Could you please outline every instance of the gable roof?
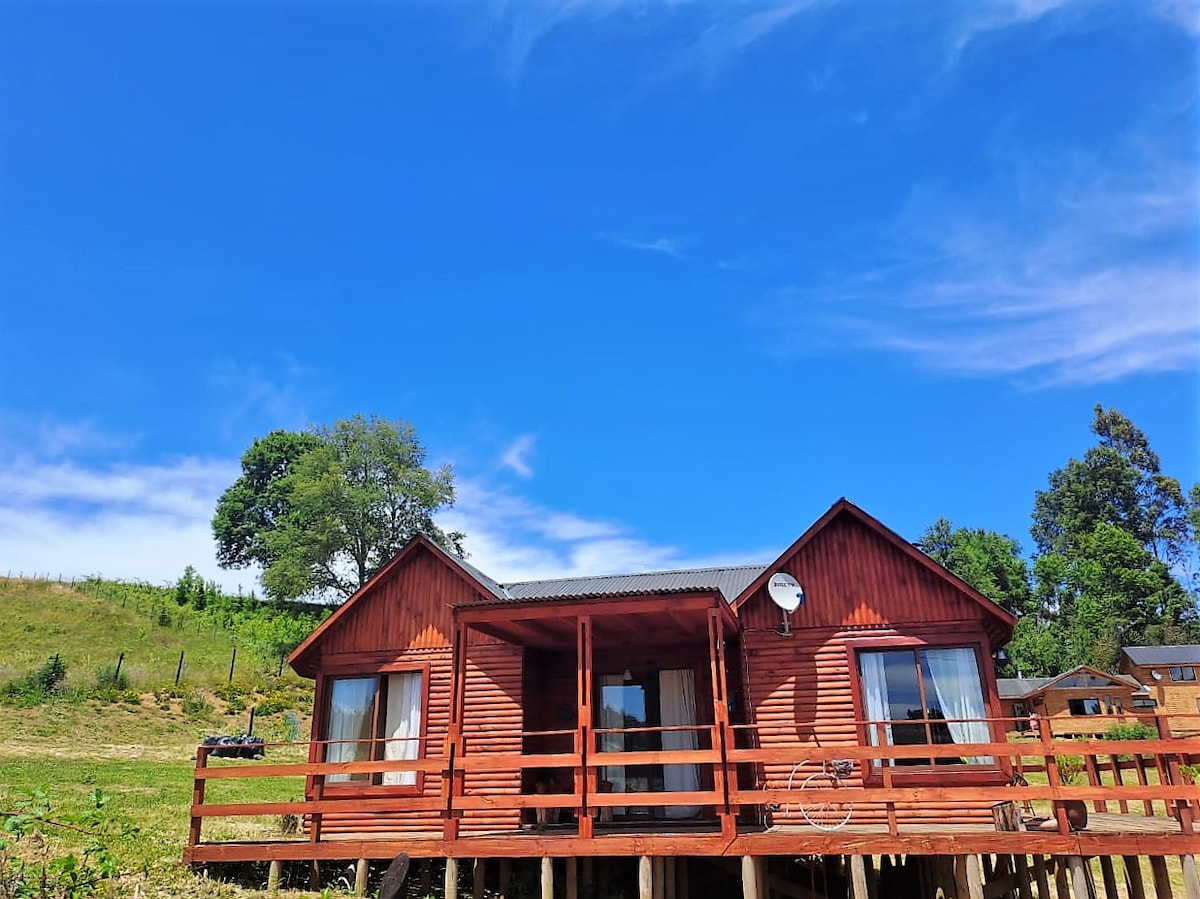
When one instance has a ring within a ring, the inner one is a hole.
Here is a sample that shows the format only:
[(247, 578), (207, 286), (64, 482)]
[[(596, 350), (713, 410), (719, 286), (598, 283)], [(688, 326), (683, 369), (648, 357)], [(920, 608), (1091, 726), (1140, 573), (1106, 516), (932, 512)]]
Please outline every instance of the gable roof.
[(1136, 691), (1145, 691), (1143, 685), (1130, 675), (1111, 674), (1087, 665), (1079, 665), (1059, 675), (1051, 677), (1017, 678), (1009, 678), (997, 679), (999, 695), (1001, 699), (1021, 699), (1040, 693), (1052, 688), (1065, 680), (1083, 673), (1106, 680), (1114, 685), (1120, 684), (1131, 687)]
[(338, 622), (378, 583), (422, 548), (438, 558), (476, 590), (485, 592), (499, 599), (504, 597), (503, 587), (456, 555), (451, 553), (423, 534), (418, 534), (411, 539), (394, 557), (374, 574), (303, 641), (288, 657), (288, 663), (299, 672), (316, 642)]
[(844, 497), (833, 504), (828, 511), (756, 578), (744, 588), (734, 601), (733, 606), (735, 611), (762, 587), (773, 572), (801, 550), (834, 520), (841, 515), (849, 516), (890, 544), (901, 553), (936, 576), (947, 581), (970, 600), (976, 602), (991, 616), (1004, 626), (1009, 636), (1016, 622), (1015, 616), (941, 565)]
[(1130, 660), (1133, 664), (1141, 666), (1163, 665), (1167, 666), (1174, 665), (1200, 664), (1200, 644), (1184, 644), (1182, 645), (1156, 646), (1133, 646), (1125, 647), (1122, 651)]
[(550, 599), (584, 598), (638, 594), (704, 591), (718, 590), (728, 604), (766, 569), (760, 565), (673, 570), (668, 571), (541, 580), (511, 583), (503, 586), (507, 599), (518, 601)]

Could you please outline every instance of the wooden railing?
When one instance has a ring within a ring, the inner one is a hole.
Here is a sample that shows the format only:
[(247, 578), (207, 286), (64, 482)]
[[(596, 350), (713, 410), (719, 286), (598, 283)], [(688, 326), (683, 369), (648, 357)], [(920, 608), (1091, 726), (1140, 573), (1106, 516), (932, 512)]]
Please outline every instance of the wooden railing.
[[(1062, 740), (1052, 738), (1045, 727), (1038, 738), (966, 744), (864, 745), (785, 741), (778, 727), (707, 725), (680, 728), (582, 729), (471, 737), (457, 754), (411, 760), (279, 763), (274, 761), (210, 763), (211, 747), (198, 747), (189, 845), (199, 844), (205, 819), (295, 815), (307, 824), (294, 838), (321, 841), (323, 816), (338, 813), (414, 812), (445, 823), (479, 811), (520, 813), (528, 809), (572, 809), (580, 836), (589, 838), (610, 807), (698, 806), (710, 810), (705, 819), (722, 821), (722, 833), (739, 813), (743, 827), (766, 823), (769, 809), (825, 801), (849, 802), (857, 809), (882, 809), (888, 835), (897, 836), (907, 827), (902, 807), (914, 803), (970, 807), (1008, 802), (1041, 806), (1052, 820), (1051, 830), (1063, 835), (1071, 830), (1066, 810), (1072, 802), (1088, 802), (1095, 811), (1157, 817), (1180, 833), (1193, 834), (1200, 814), (1200, 788), (1195, 781), (1200, 755), (1200, 739), (1168, 736), (1183, 716), (1146, 716), (1162, 736), (1148, 740)], [(604, 786), (603, 768), (694, 764), (700, 772), (698, 789), (685, 791), (609, 792)], [(604, 751), (606, 735), (620, 733), (628, 737), (686, 729), (700, 734), (698, 749)], [(834, 787), (787, 785), (788, 774), (799, 765), (811, 771), (840, 758), (852, 760), (853, 772)], [(417, 772), (418, 786), (405, 789), (329, 784), (331, 775), (364, 774), (373, 779), (394, 771)], [(496, 740), (571, 738), (570, 751), (529, 753), (492, 750)], [(523, 771), (564, 771), (556, 792), (520, 791)], [(476, 792), (467, 788), (470, 775), (509, 775), (514, 792)], [(260, 798), (212, 802), (206, 795), (209, 783), (242, 784), (242, 792), (257, 792)], [(310, 744), (267, 744), (267, 759), (291, 751), (308, 753)], [(986, 719), (990, 734), (1013, 731), (1018, 719)], [(262, 779), (281, 779), (277, 792), (290, 798), (263, 798)], [(992, 764), (943, 766), (936, 761), (973, 758), (990, 757)], [(887, 735), (882, 722), (859, 722), (860, 733)], [(427, 838), (457, 835), (457, 826)], [(920, 760), (934, 760), (920, 779)], [(440, 790), (429, 784), (429, 774), (440, 776)], [(941, 720), (906, 724), (947, 724)]]

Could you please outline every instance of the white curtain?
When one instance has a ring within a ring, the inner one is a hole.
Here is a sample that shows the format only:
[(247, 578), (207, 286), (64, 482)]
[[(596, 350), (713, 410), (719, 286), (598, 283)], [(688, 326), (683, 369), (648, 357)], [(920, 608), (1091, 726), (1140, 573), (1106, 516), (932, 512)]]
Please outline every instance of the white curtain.
[[(331, 741), (326, 747), (325, 760), (329, 762), (341, 762), (364, 761), (370, 758), (370, 741), (372, 730), (372, 716), (377, 682), (374, 677), (335, 679), (332, 684), (330, 707), (330, 716), (327, 739)], [(326, 776), (326, 783), (368, 780), (368, 774), (335, 774)]]
[[(625, 727), (623, 703), (619, 701), (615, 706), (603, 701), (606, 693), (604, 687), (625, 687), (623, 673), (613, 675), (600, 675), (601, 693), (601, 728), (621, 728)], [(613, 792), (618, 793), (625, 793), (625, 766), (604, 766), (602, 778), (611, 783)], [(600, 734), (600, 752), (623, 752), (625, 748), (625, 735), (621, 732)], [(613, 808), (613, 814), (624, 814), (625, 808)]]
[[(891, 721), (890, 704), (886, 676), (886, 670), (884, 654), (879, 652), (864, 652), (859, 656), (862, 672), (862, 680), (868, 723), (868, 740), (870, 745), (879, 745), (878, 736), (878, 728), (873, 722)], [(887, 745), (893, 745), (892, 725), (888, 724), (885, 729)], [(888, 763), (894, 765), (895, 760), (891, 759)]]
[[(660, 705), (660, 719), (663, 726), (696, 725), (695, 671), (688, 669), (659, 671)], [(667, 792), (695, 791), (699, 789), (699, 766), (686, 764), (664, 765), (664, 787)], [(661, 735), (662, 750), (698, 750), (698, 735), (697, 731), (664, 731)], [(673, 818), (689, 818), (698, 816), (702, 808), (697, 806), (667, 806), (664, 815)]]
[[(415, 759), (420, 757), (421, 716), (423, 678), (420, 671), (389, 675), (385, 719), (385, 730), (384, 759), (389, 761)], [(386, 785), (398, 785), (411, 786), (417, 783), (417, 771), (388, 771), (383, 774), (382, 783)]]
[[(990, 734), (987, 722), (982, 720), (986, 716), (980, 680), (974, 651), (966, 648), (925, 650), (923, 654), (929, 670), (939, 705), (955, 743), (990, 743)], [(990, 757), (970, 757), (967, 761), (973, 764), (991, 764), (994, 760)]]

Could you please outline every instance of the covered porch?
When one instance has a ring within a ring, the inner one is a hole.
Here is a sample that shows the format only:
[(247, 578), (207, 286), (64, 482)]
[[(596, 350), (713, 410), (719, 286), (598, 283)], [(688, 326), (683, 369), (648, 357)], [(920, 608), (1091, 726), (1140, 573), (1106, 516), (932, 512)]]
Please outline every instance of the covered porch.
[(734, 834), (736, 830), (726, 777), (725, 755), (729, 740), (729, 680), (737, 681), (736, 653), (727, 659), (727, 646), (738, 639), (737, 620), (716, 591), (464, 606), (455, 609), (455, 666), (446, 756), (453, 759), (456, 775), (442, 786), (447, 805), (458, 812), (445, 821), (445, 838), (456, 838), (463, 813), (495, 801), (472, 790), (472, 772), (483, 778), (499, 761), (485, 722), (473, 720), (465, 691), (469, 653), (463, 652), (473, 631), (523, 647), (523, 719), (521, 742), (519, 765), (520, 795), (507, 797), (520, 808), (522, 829), (588, 838), (597, 833), (652, 829)]

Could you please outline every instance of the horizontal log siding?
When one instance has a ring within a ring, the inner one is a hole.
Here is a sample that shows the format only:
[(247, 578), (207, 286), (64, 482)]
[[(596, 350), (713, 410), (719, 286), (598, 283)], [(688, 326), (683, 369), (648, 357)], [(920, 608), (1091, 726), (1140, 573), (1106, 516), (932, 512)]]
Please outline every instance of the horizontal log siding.
[[(495, 751), (519, 752), (522, 726), (521, 678), (522, 648), (498, 643), (472, 644), (467, 653), (465, 732), (468, 748), (494, 747)], [(427, 757), (443, 757), (449, 718), (453, 669), (452, 650), (447, 648), (402, 653), (397, 659), (429, 663), (430, 667), (427, 731)], [(437, 810), (392, 813), (330, 813), (323, 817), (323, 831), (330, 833), (395, 833), (440, 831), (443, 819)], [(491, 793), (516, 793), (519, 788), (519, 774), (514, 771), (468, 776), (465, 786), (468, 794)], [(498, 828), (515, 829), (518, 812), (471, 811), (464, 814), (462, 825), (463, 833)], [(431, 772), (424, 777), (423, 795), (427, 797), (440, 795), (442, 778), (439, 773)], [(370, 796), (369, 788), (362, 795)]]
[[(771, 631), (752, 631), (744, 634), (747, 693), (760, 746), (767, 748), (814, 746), (859, 745), (852, 679), (847, 656), (847, 641), (869, 635), (862, 631), (806, 629), (784, 638)], [(896, 805), (899, 824), (935, 821), (959, 823), (991, 821), (991, 801), (985, 802), (957, 802), (947, 807), (926, 803)], [(785, 787), (793, 765), (766, 765), (764, 771), (754, 772), (773, 787)], [(862, 804), (853, 808), (854, 823), (886, 822), (885, 806)], [(777, 824), (805, 824), (795, 806), (772, 815)], [(797, 788), (804, 777), (820, 770), (819, 764), (802, 766), (792, 784)], [(869, 636), (894, 636), (900, 633), (894, 628), (881, 628), (870, 631)], [(849, 781), (853, 786), (862, 784), (862, 768), (857, 764)], [(913, 636), (912, 629), (905, 629), (904, 636)]]

